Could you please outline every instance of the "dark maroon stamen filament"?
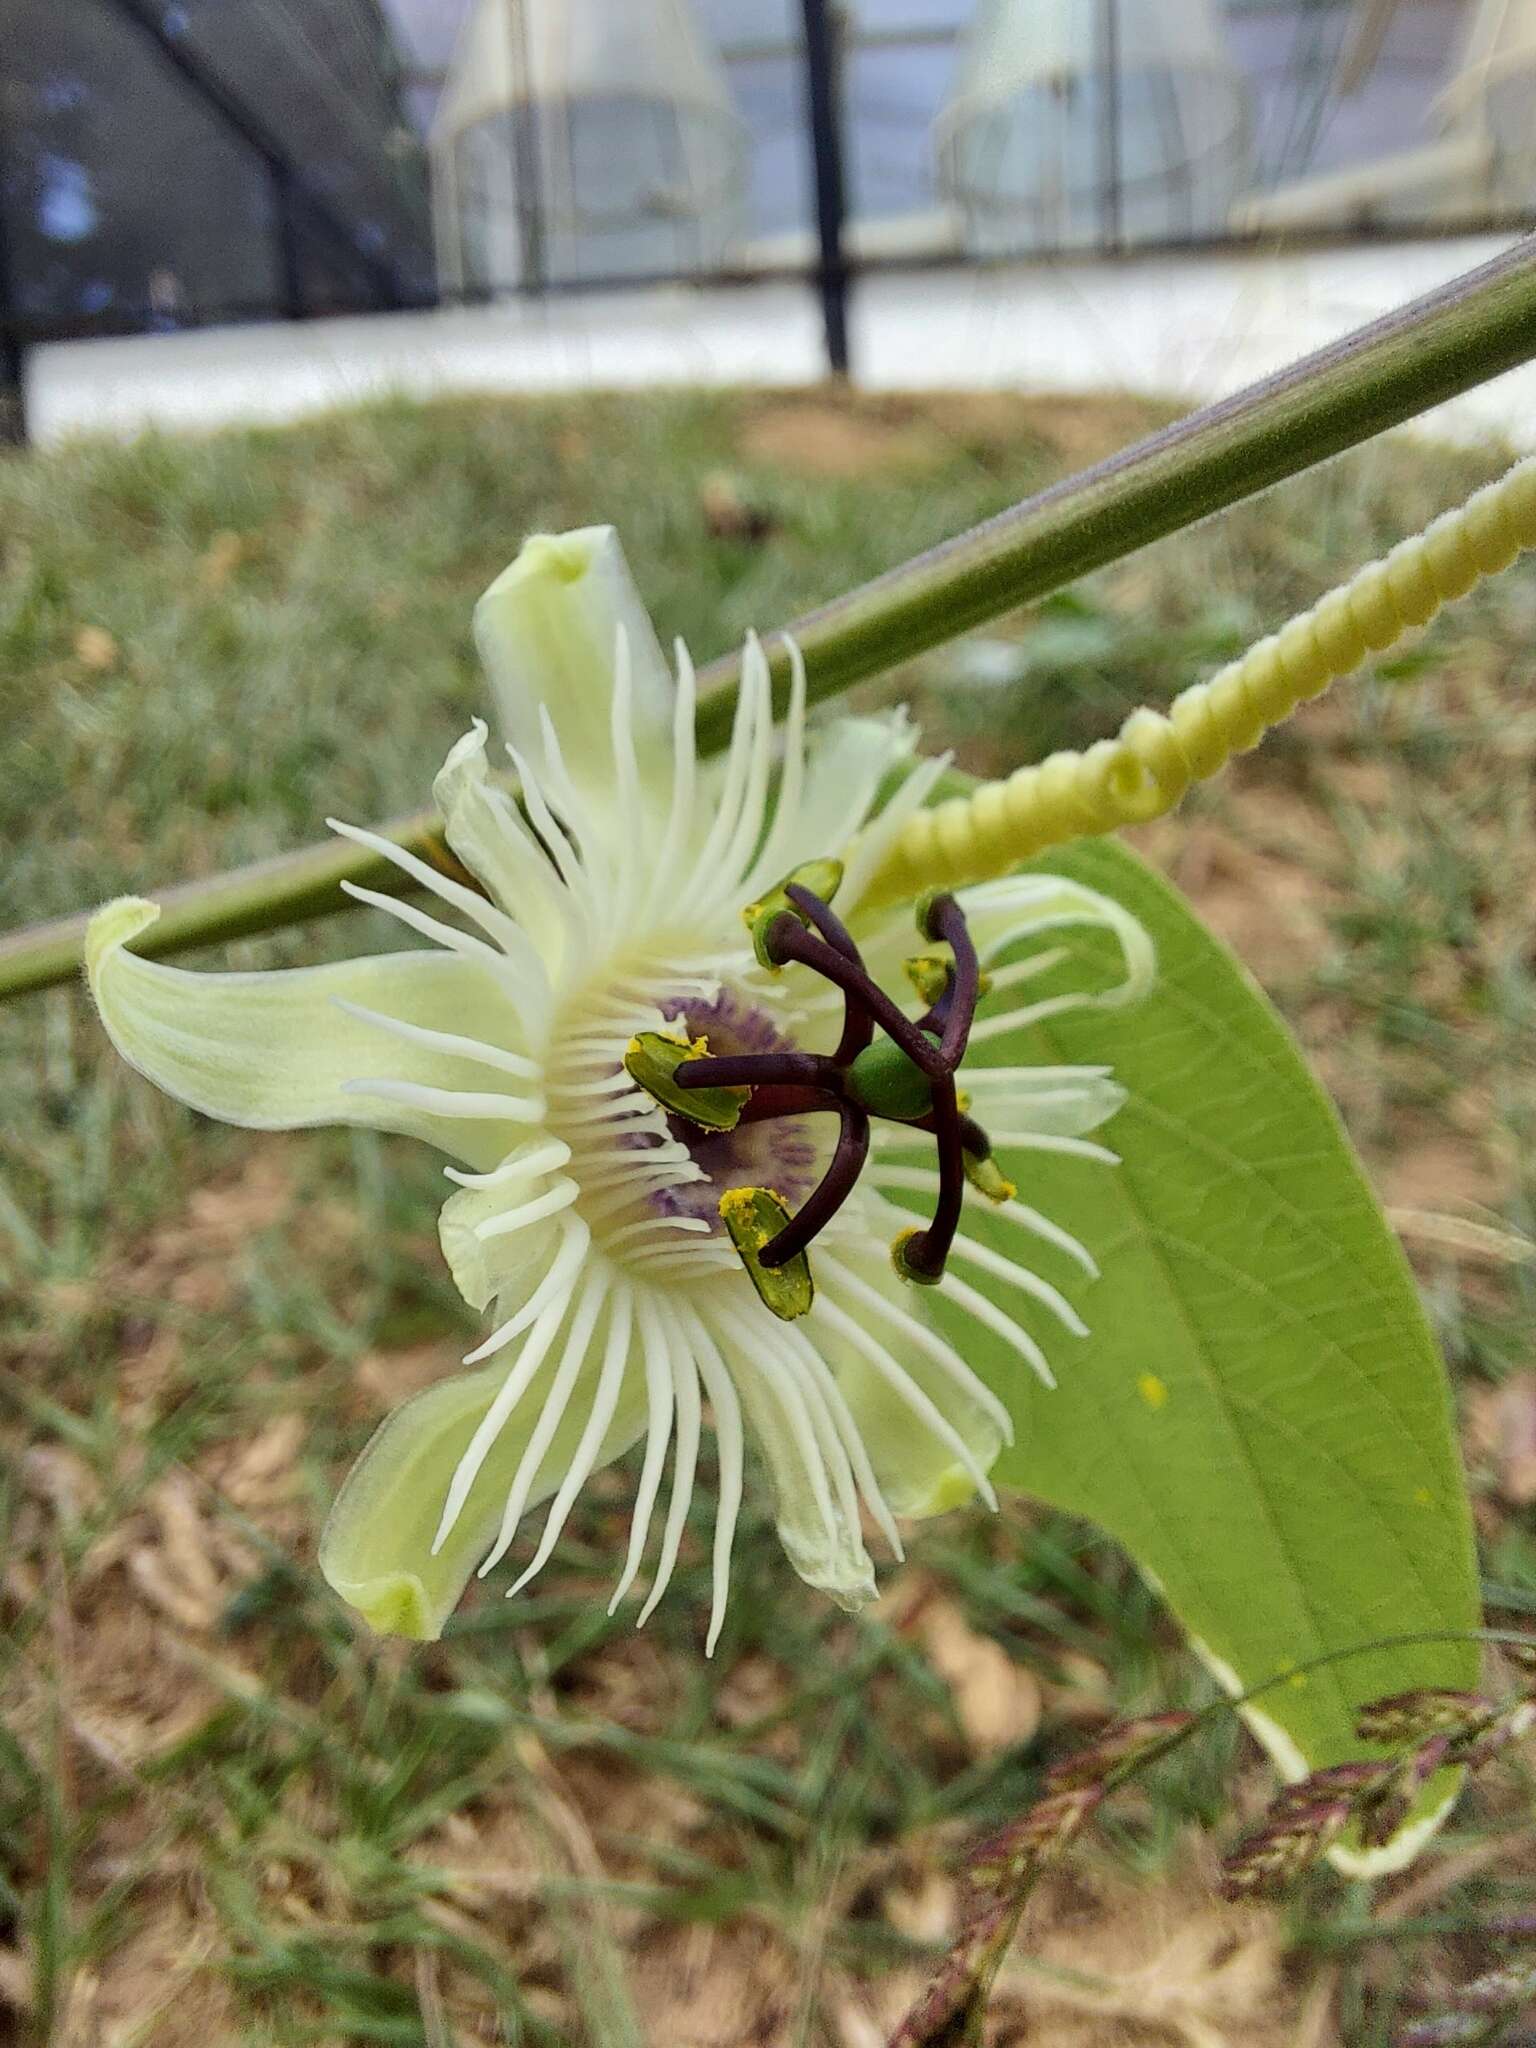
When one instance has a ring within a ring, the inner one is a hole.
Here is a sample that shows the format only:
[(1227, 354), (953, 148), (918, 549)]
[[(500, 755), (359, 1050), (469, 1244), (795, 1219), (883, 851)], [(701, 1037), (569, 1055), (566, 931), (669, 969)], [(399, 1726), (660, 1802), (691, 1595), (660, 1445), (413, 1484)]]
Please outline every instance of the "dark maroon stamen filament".
[[(865, 966), (856, 943), (844, 924), (824, 901), (802, 885), (792, 883), (785, 886), (786, 897), (798, 907), (827, 941), (862, 973)], [(832, 1057), (837, 1064), (844, 1067), (873, 1042), (876, 1026), (874, 1017), (863, 1002), (845, 988), (843, 1030)]]
[(974, 1119), (961, 1112), (958, 1117), (964, 1151), (981, 1162), (991, 1157), (991, 1141), (985, 1130)]
[(805, 1249), (842, 1206), (858, 1180), (868, 1157), (870, 1142), (869, 1116), (860, 1106), (844, 1099), (836, 1105), (841, 1119), (838, 1142), (826, 1174), (795, 1216), (758, 1254), (760, 1263), (767, 1269), (781, 1268)]
[(940, 1191), (931, 1225), (906, 1241), (901, 1257), (912, 1272), (932, 1282), (941, 1279), (961, 1216), (965, 1182), (963, 1138), (953, 1073), (934, 1084), (934, 1118), (939, 1158)]
[[(970, 1116), (958, 1110), (958, 1094), (957, 1090), (957, 1119), (964, 1152), (979, 1160), (985, 1160), (991, 1156), (991, 1141), (985, 1130)], [(934, 1114), (930, 1113), (920, 1118), (911, 1120), (907, 1127), (937, 1137), (939, 1123)]]
[(838, 1111), (843, 1097), (829, 1089), (806, 1087), (783, 1087), (770, 1085), (754, 1089), (738, 1120), (738, 1127), (790, 1116)]
[(963, 1060), (979, 997), (980, 975), (979, 961), (963, 914), (955, 898), (948, 894), (938, 897), (931, 906), (928, 920), (930, 936), (949, 943), (955, 960), (941, 1003), (945, 1012), (941, 1026), (940, 1051), (953, 1074)]
[(846, 926), (829, 905), (802, 884), (787, 883), (784, 892), (787, 898), (798, 907), (827, 941), (862, 971), (864, 966), (860, 950)]
[(803, 963), (843, 992), (845, 1005), (842, 1038), (832, 1056), (796, 1052), (702, 1057), (679, 1065), (672, 1079), (679, 1088), (746, 1087), (753, 1091), (738, 1120), (746, 1125), (792, 1115), (836, 1112), (841, 1122), (837, 1146), (824, 1176), (793, 1218), (757, 1255), (763, 1268), (778, 1269), (803, 1252), (847, 1200), (866, 1163), (870, 1142), (870, 1114), (847, 1093), (846, 1071), (881, 1028), (931, 1082), (930, 1106), (921, 1117), (897, 1120), (936, 1137), (941, 1185), (933, 1222), (907, 1239), (902, 1257), (911, 1273), (931, 1282), (941, 1278), (962, 1212), (966, 1155), (989, 1157), (991, 1144), (981, 1126), (959, 1111), (955, 1074), (966, 1049), (979, 994), (980, 966), (961, 909), (953, 896), (939, 896), (929, 908), (926, 936), (948, 942), (955, 958), (943, 993), (919, 1024), (910, 1020), (870, 977), (854, 938), (826, 903), (803, 885), (790, 883), (784, 892), (800, 914), (786, 910), (772, 920), (765, 935), (766, 953), (776, 964)]
[(915, 1025), (870, 977), (861, 962), (854, 964), (816, 934), (807, 931), (790, 911), (775, 917), (766, 934), (766, 951), (778, 966), (795, 961), (809, 966), (859, 1002), (925, 1075), (934, 1080), (945, 1071), (940, 1048)]
[(673, 1074), (674, 1085), (684, 1089), (745, 1086), (754, 1087), (770, 1084), (822, 1087), (838, 1083), (841, 1071), (833, 1060), (825, 1056), (798, 1051), (776, 1053), (716, 1056), (709, 1055), (682, 1063)]

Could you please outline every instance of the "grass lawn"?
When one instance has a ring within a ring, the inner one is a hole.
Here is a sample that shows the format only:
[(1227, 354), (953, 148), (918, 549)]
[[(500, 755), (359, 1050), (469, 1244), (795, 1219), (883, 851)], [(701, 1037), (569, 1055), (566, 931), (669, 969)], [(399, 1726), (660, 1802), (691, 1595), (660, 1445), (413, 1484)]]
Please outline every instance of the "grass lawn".
[[(0, 2030), (67, 2048), (223, 2048), (223, 2043), (590, 2044), (590, 2048), (879, 2048), (952, 1931), (959, 1848), (1028, 1800), (1042, 1767), (1111, 1717), (1209, 1697), (1149, 1590), (1091, 1528), (1022, 1505), (925, 1524), (877, 1609), (850, 1621), (799, 1584), (783, 1562), (761, 1495), (748, 1494), (726, 1635), (707, 1665), (708, 1486), (672, 1592), (644, 1633), (604, 1612), (634, 1481), (632, 1460), (591, 1486), (555, 1561), (527, 1597), (472, 1600), (436, 1647), (383, 1644), (360, 1632), (313, 1572), (315, 1534), (339, 1476), (384, 1409), (453, 1366), (478, 1328), (452, 1290), (434, 1239), (441, 1174), (426, 1151), (359, 1133), (267, 1138), (217, 1128), (152, 1092), (111, 1056), (79, 993), (62, 990), (0, 1012), (0, 1496), (6, 1643), (0, 1666)], [(9, 924), (312, 841), (328, 812), (363, 821), (412, 808), (483, 698), (469, 648), (470, 604), (530, 530), (613, 520), (662, 627), (708, 658), (1145, 431), (1152, 410), (1126, 401), (845, 398), (805, 393), (392, 404), (284, 430), (75, 448), (0, 461), (0, 905)], [(1454, 1370), (1493, 1606), (1536, 1613), (1536, 1146), (1534, 575), (1498, 579), (1377, 677), (1348, 684), (1141, 842), (1237, 948), (1315, 1056), (1404, 1236)], [(996, 2042), (1387, 2045), (1415, 1997), (1494, 1954), (1481, 1923), (1536, 1910), (1519, 1766), (1488, 1776), (1421, 1867), (1375, 1892), (1321, 1877), (1284, 1914), (1215, 1904), (1211, 1827), (1261, 1799), (1267, 1775), (1230, 1731), (1115, 1819), (1042, 1896), (993, 2014)], [(1371, 448), (863, 692), (910, 699), (930, 736), (990, 772), (1111, 729), (1133, 701), (1165, 699), (1500, 467), (1400, 440)], [(223, 965), (266, 966), (396, 943), (392, 928), (361, 914), (224, 950)]]

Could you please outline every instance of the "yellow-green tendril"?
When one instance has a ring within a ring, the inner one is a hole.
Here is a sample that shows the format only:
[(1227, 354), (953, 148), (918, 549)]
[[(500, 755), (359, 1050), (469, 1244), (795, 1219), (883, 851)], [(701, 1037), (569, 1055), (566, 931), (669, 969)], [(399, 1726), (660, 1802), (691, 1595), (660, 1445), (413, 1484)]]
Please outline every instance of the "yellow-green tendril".
[(1155, 818), (1175, 807), (1193, 782), (1209, 778), (1304, 702), (1431, 619), (1441, 608), (1536, 545), (1536, 459), (1531, 457), (1366, 568), (1211, 678), (1180, 693), (1166, 716), (1146, 706), (1132, 713), (1116, 736), (1081, 751), (1065, 751), (913, 816), (871, 885), (874, 900), (893, 900), (921, 890), (992, 878), (1054, 845)]

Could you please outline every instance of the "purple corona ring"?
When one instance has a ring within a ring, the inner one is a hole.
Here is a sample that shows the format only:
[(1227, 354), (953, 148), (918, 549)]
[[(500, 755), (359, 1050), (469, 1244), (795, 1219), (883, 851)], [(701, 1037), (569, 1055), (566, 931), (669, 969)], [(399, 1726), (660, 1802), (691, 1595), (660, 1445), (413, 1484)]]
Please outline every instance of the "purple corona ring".
[[(709, 1130), (677, 1111), (667, 1116), (668, 1137), (686, 1149), (702, 1178), (658, 1188), (650, 1199), (658, 1215), (686, 1215), (701, 1219), (711, 1231), (720, 1232), (719, 1199), (727, 1190), (763, 1185), (774, 1187), (796, 1208), (816, 1183), (819, 1152), (814, 1132), (804, 1119), (787, 1116), (774, 1122), (743, 1122), (728, 1130)], [(690, 1003), (679, 997), (660, 1005), (669, 1030), (705, 1040), (714, 1054), (764, 1057), (795, 1050), (767, 1009), (749, 1005), (736, 994), (723, 988), (712, 1001)], [(635, 1135), (634, 1145), (649, 1148), (659, 1141), (648, 1133)]]

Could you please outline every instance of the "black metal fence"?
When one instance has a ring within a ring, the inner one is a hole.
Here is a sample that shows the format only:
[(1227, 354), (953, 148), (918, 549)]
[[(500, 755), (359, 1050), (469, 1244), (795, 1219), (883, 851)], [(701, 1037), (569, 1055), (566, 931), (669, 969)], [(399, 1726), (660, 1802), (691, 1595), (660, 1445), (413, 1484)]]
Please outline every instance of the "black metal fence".
[[(481, 0), (0, 0), (0, 431), (22, 436), (25, 352), (51, 339), (173, 330), (224, 321), (369, 312), (623, 282), (800, 275), (820, 290), (830, 368), (846, 370), (849, 277), (881, 262), (968, 261), (1369, 227), (1419, 230), (1528, 219), (1536, 209), (1536, 19), (1525, 45), (1486, 46), (1536, 0), (1401, 0), (1386, 9), (1322, 0), (927, 0), (792, 0), (498, 0), (488, 59), (510, 65), (499, 97), (444, 32)], [(580, 79), (550, 80), (549, 21), (629, 28), (651, 11), (697, 47), (697, 74), (670, 135), (666, 105), (619, 79), (579, 101)], [(457, 95), (467, 111), (450, 135), (433, 117)], [(437, 62), (423, 65), (414, 30), (438, 42)]]

